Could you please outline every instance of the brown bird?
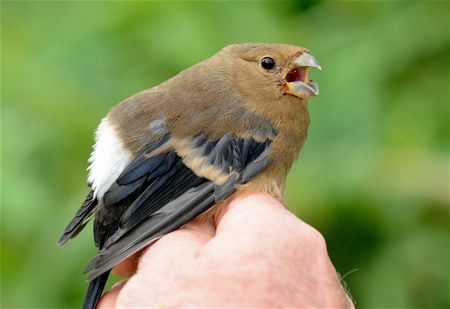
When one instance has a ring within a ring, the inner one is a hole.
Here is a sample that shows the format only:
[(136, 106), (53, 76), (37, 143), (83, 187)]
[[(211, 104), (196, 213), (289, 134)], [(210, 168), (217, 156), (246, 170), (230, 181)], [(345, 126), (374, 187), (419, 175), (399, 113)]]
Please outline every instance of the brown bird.
[(309, 122), (306, 99), (319, 93), (317, 84), (307, 78), (309, 67), (321, 68), (306, 48), (279, 44), (239, 44), (228, 46), (210, 58), (193, 66), (158, 86), (139, 93), (115, 106), (101, 122), (96, 132), (96, 141), (89, 163), (89, 183), (91, 190), (83, 204), (65, 230), (59, 241), (60, 246), (80, 232), (94, 214), (94, 238), (99, 251), (85, 269), (90, 282), (83, 308), (95, 308), (112, 267), (137, 251), (201, 215), (201, 220), (214, 220), (224, 200), (239, 194), (266, 192), (282, 200), (287, 173), (306, 139)]

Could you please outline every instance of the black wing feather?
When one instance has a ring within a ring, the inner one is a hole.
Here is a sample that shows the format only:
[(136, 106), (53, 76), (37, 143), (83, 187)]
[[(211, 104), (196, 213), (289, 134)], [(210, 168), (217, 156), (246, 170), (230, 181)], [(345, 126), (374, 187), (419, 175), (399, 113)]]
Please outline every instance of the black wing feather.
[[(207, 180), (197, 177), (193, 172), (182, 164), (181, 159), (180, 159), (171, 171), (157, 179), (155, 181), (150, 187), (152, 190), (146, 194), (141, 195), (124, 213), (120, 220), (121, 226), (129, 228), (140, 221), (147, 216), (152, 214), (156, 210), (185, 192), (188, 188), (193, 187)], [(161, 190), (163, 186), (167, 187), (163, 190)], [(145, 197), (141, 199), (142, 195)]]
[(118, 184), (125, 185), (130, 183), (146, 175), (158, 166), (165, 157), (163, 156), (159, 156), (151, 157), (152, 160), (149, 161), (149, 154), (153, 151), (167, 142), (170, 138), (170, 134), (165, 134), (162, 138), (153, 144), (148, 147), (138, 156), (131, 162), (118, 178), (116, 181)]
[(146, 160), (141, 163), (127, 173), (120, 176), (117, 180), (118, 185), (125, 185), (129, 184), (146, 176), (147, 176), (157, 169), (163, 162), (166, 158), (166, 156), (162, 154), (156, 156), (151, 158), (151, 160)]
[(88, 221), (96, 206), (98, 202), (96, 198), (94, 198), (94, 192), (95, 191), (91, 190), (73, 218), (69, 224), (68, 224), (58, 242), (60, 246), (64, 245), (68, 240), (76, 236), (84, 227)]

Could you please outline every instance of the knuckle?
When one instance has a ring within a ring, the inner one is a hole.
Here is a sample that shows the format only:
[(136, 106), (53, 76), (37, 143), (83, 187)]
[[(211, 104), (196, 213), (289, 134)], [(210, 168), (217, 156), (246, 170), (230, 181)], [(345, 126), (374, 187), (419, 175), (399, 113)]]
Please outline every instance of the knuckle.
[(310, 226), (306, 229), (307, 236), (309, 240), (313, 245), (319, 252), (320, 253), (327, 253), (327, 248), (326, 241), (323, 235), (316, 229)]

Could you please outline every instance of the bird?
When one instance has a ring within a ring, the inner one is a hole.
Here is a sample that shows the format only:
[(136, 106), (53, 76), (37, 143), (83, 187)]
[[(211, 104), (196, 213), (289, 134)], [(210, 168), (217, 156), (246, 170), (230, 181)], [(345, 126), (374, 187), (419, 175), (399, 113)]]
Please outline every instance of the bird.
[(82, 309), (91, 309), (96, 307), (112, 268), (123, 260), (169, 233), (194, 220), (215, 220), (226, 202), (237, 196), (255, 193), (267, 193), (283, 201), (286, 177), (306, 138), (310, 121), (306, 99), (319, 95), (318, 83), (308, 79), (309, 68), (322, 68), (307, 48), (285, 44), (242, 43), (226, 46), (211, 57), (190, 67), (157, 86), (138, 93), (114, 106), (101, 121), (95, 133), (95, 143), (89, 160), (88, 181), (91, 190), (58, 241), (60, 247), (80, 232), (93, 217), (93, 235), (98, 251), (85, 268), (89, 283)]

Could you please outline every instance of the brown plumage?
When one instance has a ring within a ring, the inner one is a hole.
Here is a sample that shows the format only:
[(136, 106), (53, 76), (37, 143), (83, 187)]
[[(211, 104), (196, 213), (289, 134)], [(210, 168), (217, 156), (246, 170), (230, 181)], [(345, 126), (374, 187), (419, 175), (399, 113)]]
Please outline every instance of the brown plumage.
[(86, 268), (91, 282), (83, 308), (95, 307), (111, 268), (119, 262), (163, 235), (183, 225), (203, 213), (203, 218), (213, 218), (218, 209), (217, 204), (236, 195), (257, 192), (267, 192), (282, 200), (286, 175), (306, 139), (309, 122), (306, 99), (318, 93), (317, 84), (308, 80), (308, 67), (320, 67), (307, 50), (296, 46), (272, 44), (241, 44), (228, 46), (212, 57), (195, 65), (156, 87), (134, 95), (113, 108), (99, 127), (95, 149), (92, 155), (89, 180), (92, 191), (60, 239), (61, 245), (80, 231), (91, 215), (95, 213), (94, 234), (99, 253)]

